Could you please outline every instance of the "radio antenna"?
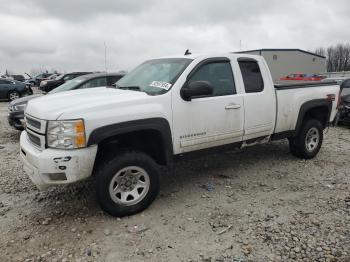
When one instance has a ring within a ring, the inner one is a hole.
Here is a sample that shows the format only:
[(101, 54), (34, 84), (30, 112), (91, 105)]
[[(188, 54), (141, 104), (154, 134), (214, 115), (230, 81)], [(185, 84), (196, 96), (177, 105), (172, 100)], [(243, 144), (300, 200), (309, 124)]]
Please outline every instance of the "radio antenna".
[(106, 74), (107, 72), (107, 48), (105, 40), (104, 43), (104, 55), (105, 69)]

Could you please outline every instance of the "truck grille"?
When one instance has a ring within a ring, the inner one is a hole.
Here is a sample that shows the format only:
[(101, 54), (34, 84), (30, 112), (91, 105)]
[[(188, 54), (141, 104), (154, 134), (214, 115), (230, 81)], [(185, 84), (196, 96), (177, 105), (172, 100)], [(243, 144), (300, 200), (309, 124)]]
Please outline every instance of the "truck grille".
[(45, 134), (46, 130), (46, 121), (41, 119), (36, 118), (30, 115), (26, 114), (25, 117), (26, 127), (31, 130), (37, 133), (41, 134)]
[(35, 129), (39, 129), (40, 131), (41, 127), (41, 122), (32, 118), (27, 115), (26, 118), (26, 119), (28, 126), (31, 126), (35, 128)]
[(36, 136), (31, 133), (27, 132), (28, 137), (30, 142), (31, 142), (36, 146), (40, 148), (41, 148), (41, 140), (40, 138)]

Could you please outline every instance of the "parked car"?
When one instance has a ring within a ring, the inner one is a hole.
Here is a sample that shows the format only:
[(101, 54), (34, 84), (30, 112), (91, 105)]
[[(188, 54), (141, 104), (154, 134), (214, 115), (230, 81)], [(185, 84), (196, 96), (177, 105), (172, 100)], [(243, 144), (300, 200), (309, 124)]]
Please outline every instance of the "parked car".
[(336, 115), (334, 123), (336, 125), (338, 125), (339, 122), (346, 123), (350, 123), (350, 78), (349, 78), (345, 80), (344, 80), (341, 85), (340, 102), (340, 103), (337, 115)]
[(72, 73), (62, 74), (62, 75), (53, 80), (48, 80), (42, 81), (39, 87), (39, 89), (45, 92), (49, 92), (59, 86), (66, 82), (82, 75), (90, 74), (93, 72), (74, 72)]
[(18, 81), (9, 79), (5, 79), (1, 78), (0, 81), (0, 99), (4, 99), (12, 101), (22, 96), (27, 95), (31, 93), (31, 90), (27, 87), (25, 83)]
[(26, 80), (26, 83), (30, 85), (31, 87), (35, 86), (39, 86), (42, 80), (51, 76), (53, 74), (51, 73), (42, 73), (34, 77), (33, 77), (27, 73), (26, 74), (29, 78), (30, 79)]
[(54, 74), (53, 74), (47, 78), (43, 80), (53, 80), (57, 78), (61, 75), (60, 73), (56, 73)]
[(215, 55), (189, 55), (148, 60), (118, 81), (115, 88), (84, 89), (40, 97), (29, 102), (26, 111), (26, 130), (21, 133), (20, 142), (20, 153), (24, 163), (24, 168), (31, 180), (42, 190), (54, 185), (69, 184), (95, 175), (97, 200), (103, 210), (114, 216), (126, 216), (142, 211), (152, 203), (158, 194), (160, 185), (161, 166), (171, 168), (173, 160), (199, 150), (237, 146), (247, 146), (284, 138), (288, 138), (292, 154), (300, 158), (309, 159), (315, 157), (321, 148), (323, 137), (323, 131), (334, 118), (339, 94), (339, 86), (332, 83), (293, 84), (274, 86), (268, 67), (263, 57), (243, 54), (220, 54)]
[(324, 76), (323, 76), (315, 74), (307, 74), (298, 73), (294, 74), (290, 74), (284, 77), (280, 78), (280, 80), (287, 81), (291, 80), (300, 81), (320, 81), (326, 77)]
[(14, 80), (22, 82), (25, 82), (25, 77), (22, 75), (11, 75), (10, 78), (12, 78)]
[[(91, 88), (105, 86), (110, 86), (116, 82), (124, 76), (124, 74), (118, 73), (95, 73), (81, 76), (69, 81), (54, 89), (46, 94), (51, 94), (77, 89), (87, 88)], [(33, 99), (41, 96), (44, 94), (37, 94), (29, 96), (17, 99), (13, 101), (9, 104), (8, 111), (8, 121), (11, 126), (18, 130), (24, 130), (24, 112), (28, 102)]]

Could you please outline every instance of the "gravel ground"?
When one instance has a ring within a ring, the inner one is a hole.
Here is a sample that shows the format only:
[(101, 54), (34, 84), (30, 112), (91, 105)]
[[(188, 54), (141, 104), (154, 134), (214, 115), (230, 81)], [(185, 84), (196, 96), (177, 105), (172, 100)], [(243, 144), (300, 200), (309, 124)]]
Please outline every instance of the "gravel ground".
[(94, 199), (94, 181), (86, 181), (75, 185), (53, 188), (44, 192), (39, 192), (24, 173), (19, 156), (19, 133), (8, 126), (6, 117), (8, 102), (0, 102), (0, 251), (0, 261), (236, 261), (350, 261), (350, 136), (349, 127), (330, 128), (325, 135), (323, 148), (315, 159), (307, 161), (297, 159), (290, 155), (287, 142), (281, 141), (245, 149), (207, 156), (177, 163), (173, 174), (164, 175), (160, 197), (144, 212), (130, 217), (119, 219), (111, 217), (101, 212)]

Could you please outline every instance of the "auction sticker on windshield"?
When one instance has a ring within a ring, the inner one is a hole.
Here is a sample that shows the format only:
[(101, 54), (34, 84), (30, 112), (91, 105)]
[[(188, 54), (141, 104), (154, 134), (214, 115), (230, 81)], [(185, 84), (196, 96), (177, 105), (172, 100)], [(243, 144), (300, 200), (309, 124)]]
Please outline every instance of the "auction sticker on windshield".
[(169, 90), (172, 85), (172, 84), (166, 82), (158, 81), (153, 81), (149, 86), (161, 88), (162, 89)]

